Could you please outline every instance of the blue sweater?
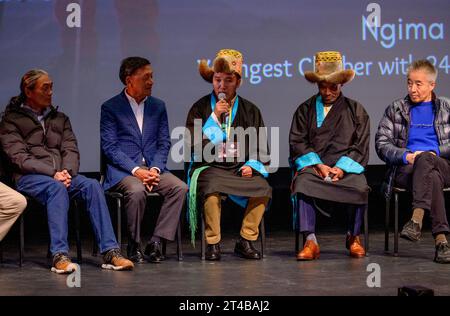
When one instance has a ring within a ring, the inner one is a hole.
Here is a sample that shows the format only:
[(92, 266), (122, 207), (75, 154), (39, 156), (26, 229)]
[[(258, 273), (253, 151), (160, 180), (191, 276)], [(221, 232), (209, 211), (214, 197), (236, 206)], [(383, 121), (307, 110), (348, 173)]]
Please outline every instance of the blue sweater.
[(432, 100), (428, 102), (414, 103), (410, 110), (410, 116), (411, 120), (407, 145), (408, 151), (404, 154), (403, 159), (404, 163), (407, 164), (406, 155), (411, 152), (420, 151), (434, 151), (439, 157), (439, 144), (434, 125), (434, 105)]

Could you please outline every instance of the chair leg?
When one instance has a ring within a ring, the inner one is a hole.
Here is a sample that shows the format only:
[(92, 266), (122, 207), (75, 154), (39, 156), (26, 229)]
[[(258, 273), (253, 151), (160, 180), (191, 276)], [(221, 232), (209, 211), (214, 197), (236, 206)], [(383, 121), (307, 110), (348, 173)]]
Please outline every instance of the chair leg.
[(0, 240), (0, 263), (3, 263), (3, 244)]
[(96, 240), (94, 236), (93, 245), (92, 256), (95, 257), (97, 257), (99, 249), (98, 250), (98, 245)]
[(121, 222), (122, 216), (122, 206), (121, 202), (122, 202), (120, 198), (117, 198), (116, 202), (117, 208), (117, 240), (119, 247), (120, 251), (122, 248), (122, 237), (121, 230), (122, 226)]
[(19, 266), (21, 267), (23, 266), (24, 254), (24, 217), (23, 213), (20, 217), (19, 222), (20, 227), (19, 228), (20, 233), (19, 234)]
[(177, 230), (177, 253), (178, 261), (183, 261), (182, 247), (181, 242), (181, 217), (178, 223)]
[[(306, 238), (305, 234), (301, 233), (300, 230), (300, 223), (297, 219), (297, 221), (295, 224), (295, 253), (297, 254), (300, 250), (300, 233), (302, 236), (302, 248), (303, 248), (306, 242)], [(298, 209), (296, 212), (298, 217), (300, 216), (300, 212)]]
[(395, 192), (394, 195), (394, 201), (395, 205), (394, 210), (394, 219), (395, 217), (394, 224), (394, 256), (398, 256), (398, 244), (399, 240), (398, 223), (398, 212), (399, 196), (397, 192)]
[(261, 247), (261, 258), (264, 258), (265, 256), (265, 242), (266, 244), (265, 237), (265, 229), (264, 216), (263, 216), (260, 223), (260, 229)]
[(299, 241), (300, 243), (300, 233), (298, 228), (296, 226), (295, 231), (295, 253), (296, 255), (299, 251), (300, 247)]
[(92, 255), (93, 257), (97, 257), (98, 251), (98, 246), (97, 241), (95, 235), (95, 233), (93, 237), (92, 250)]
[(95, 237), (95, 235), (93, 239), (92, 251), (92, 255), (93, 257), (97, 257), (99, 249), (98, 246), (97, 241)]
[(369, 234), (368, 215), (368, 204), (366, 204), (364, 212), (364, 243), (366, 256), (369, 256)]
[(76, 238), (77, 258), (77, 262), (78, 264), (82, 264), (82, 252), (80, 228), (81, 226), (80, 222), (81, 218), (81, 213), (79, 209), (78, 204), (76, 200), (74, 200), (73, 203), (73, 210), (75, 218), (75, 232)]
[(390, 198), (386, 198), (385, 215), (385, 244), (384, 248), (385, 252), (388, 252), (389, 250), (389, 233), (390, 215), (390, 202), (391, 202)]
[(205, 227), (204, 216), (202, 212), (201, 217), (201, 260), (205, 260), (205, 246), (206, 242), (205, 231)]
[(162, 247), (162, 254), (165, 258), (166, 254), (167, 246), (167, 241), (166, 239), (162, 239), (162, 243), (161, 241)]
[(47, 250), (47, 259), (53, 258), (52, 257), (52, 255), (50, 249), (51, 248), (50, 243), (51, 243), (49, 239)]

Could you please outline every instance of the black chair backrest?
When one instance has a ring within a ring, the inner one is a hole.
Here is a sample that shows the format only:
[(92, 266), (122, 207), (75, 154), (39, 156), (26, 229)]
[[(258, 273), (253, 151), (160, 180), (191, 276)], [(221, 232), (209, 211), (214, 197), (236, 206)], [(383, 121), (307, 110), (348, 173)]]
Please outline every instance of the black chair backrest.
[(13, 166), (9, 158), (0, 146), (0, 181), (7, 185), (11, 186), (14, 184), (13, 175)]
[(100, 147), (100, 183), (103, 184), (106, 172), (107, 162), (108, 160), (102, 149)]
[(104, 153), (102, 149), (100, 147), (100, 175), (103, 176), (105, 175), (106, 171), (107, 162), (107, 158)]

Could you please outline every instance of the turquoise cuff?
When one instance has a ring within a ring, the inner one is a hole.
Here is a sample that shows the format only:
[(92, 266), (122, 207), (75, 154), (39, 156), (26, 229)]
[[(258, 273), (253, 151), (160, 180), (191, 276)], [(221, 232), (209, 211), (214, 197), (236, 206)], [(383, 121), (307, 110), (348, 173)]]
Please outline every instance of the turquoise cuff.
[(268, 173), (264, 165), (260, 162), (256, 160), (248, 160), (244, 165), (244, 166), (248, 166), (257, 171), (265, 178), (267, 178), (269, 174)]
[(320, 158), (318, 154), (314, 152), (309, 153), (299, 157), (295, 160), (295, 166), (297, 171), (299, 171), (305, 167), (311, 166), (312, 165), (321, 164), (323, 163)]
[(364, 167), (357, 162), (350, 158), (346, 156), (342, 156), (337, 162), (335, 166), (341, 169), (347, 173), (351, 173), (360, 174), (365, 171)]

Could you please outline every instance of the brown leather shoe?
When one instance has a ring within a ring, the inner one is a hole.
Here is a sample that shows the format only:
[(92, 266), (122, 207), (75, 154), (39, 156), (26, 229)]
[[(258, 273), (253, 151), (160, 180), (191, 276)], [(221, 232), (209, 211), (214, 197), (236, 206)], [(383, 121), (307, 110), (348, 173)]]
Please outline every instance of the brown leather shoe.
[(297, 255), (297, 260), (302, 261), (318, 259), (320, 255), (320, 250), (319, 245), (315, 243), (311, 240), (307, 240), (304, 246), (303, 250), (300, 251)]
[(134, 266), (133, 262), (125, 258), (124, 258), (119, 249), (110, 249), (104, 256), (104, 263), (102, 264), (102, 268), (104, 269), (108, 269), (117, 271), (126, 270), (131, 270), (135, 267)]
[(359, 236), (350, 236), (350, 238), (348, 238), (348, 248), (350, 251), (350, 256), (356, 258), (360, 258), (365, 256), (365, 250), (361, 243)]
[(50, 271), (60, 274), (69, 274), (78, 269), (78, 265), (72, 263), (70, 258), (64, 253), (57, 253), (53, 258), (53, 266)]

